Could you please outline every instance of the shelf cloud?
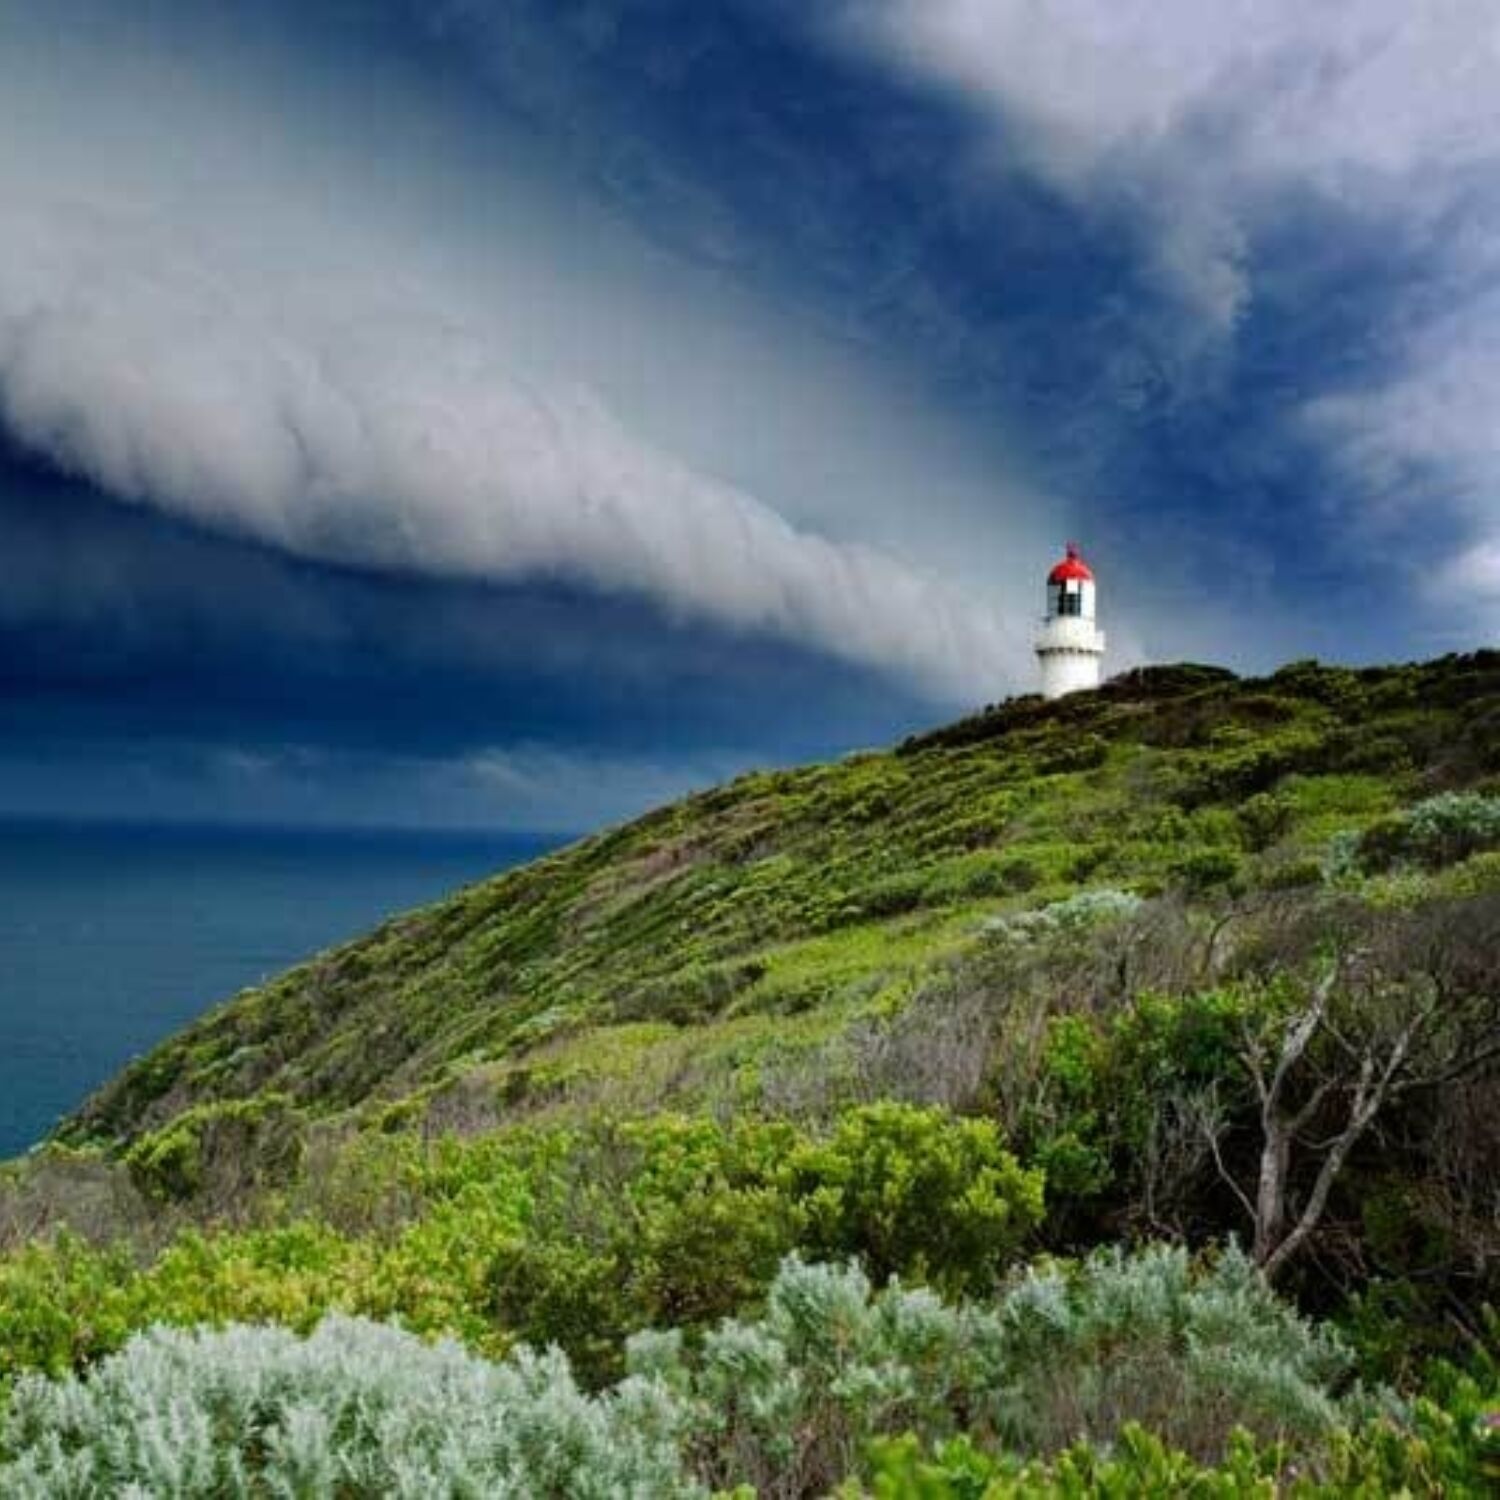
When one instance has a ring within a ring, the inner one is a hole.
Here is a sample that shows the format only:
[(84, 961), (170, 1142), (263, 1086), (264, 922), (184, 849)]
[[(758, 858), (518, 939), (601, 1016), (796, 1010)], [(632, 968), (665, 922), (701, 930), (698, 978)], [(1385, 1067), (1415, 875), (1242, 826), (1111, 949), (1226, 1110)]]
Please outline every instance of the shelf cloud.
[(672, 615), (733, 631), (766, 633), (863, 664), (893, 670), (945, 697), (992, 683), (1013, 666), (1012, 640), (996, 617), (942, 582), (874, 549), (799, 530), (759, 499), (701, 472), (627, 429), (586, 385), (556, 387), (512, 374), (503, 351), (435, 312), (395, 304), (363, 276), (346, 283), (272, 275), (235, 261), (173, 225), (112, 220), (96, 209), (18, 204), (12, 193), (7, 228), (12, 247), (0, 262), (0, 414), (14, 439), (113, 495), (325, 563), (506, 583), (546, 579), (647, 598)]

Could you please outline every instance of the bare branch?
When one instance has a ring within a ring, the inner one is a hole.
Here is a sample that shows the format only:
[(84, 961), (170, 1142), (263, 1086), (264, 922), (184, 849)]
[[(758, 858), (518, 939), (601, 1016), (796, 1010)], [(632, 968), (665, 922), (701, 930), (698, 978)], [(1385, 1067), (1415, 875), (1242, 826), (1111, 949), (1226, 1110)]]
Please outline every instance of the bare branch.
[(1308, 1009), (1288, 1028), (1267, 1093), (1266, 1106), (1273, 1109), (1278, 1107), (1291, 1071), (1301, 1059), (1324, 1021), (1328, 1004), (1339, 974), (1339, 967), (1336, 963), (1316, 986)]
[(1200, 1118), (1200, 1125), (1210, 1148), (1216, 1168), (1220, 1177), (1231, 1189), (1252, 1224), (1256, 1223), (1257, 1217), (1255, 1206), (1226, 1167), (1220, 1149), (1219, 1141), (1220, 1131), (1215, 1129), (1206, 1114)]

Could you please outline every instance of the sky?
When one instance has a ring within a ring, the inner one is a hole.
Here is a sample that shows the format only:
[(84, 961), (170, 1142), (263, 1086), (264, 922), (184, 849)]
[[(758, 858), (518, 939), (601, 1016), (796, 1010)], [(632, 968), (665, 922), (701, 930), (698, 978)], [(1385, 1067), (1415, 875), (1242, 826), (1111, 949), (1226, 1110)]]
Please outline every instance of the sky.
[(1500, 630), (1500, 20), (1489, 0), (1222, 0), (382, 0), (0, 0), (0, 815), (582, 831), (747, 769), (863, 749), (1035, 686), (1030, 644), (1048, 565), (1073, 537), (1096, 568), (1111, 671), (1148, 661), (1212, 660), (1252, 673), (1307, 655), (1359, 663), (1492, 645)]

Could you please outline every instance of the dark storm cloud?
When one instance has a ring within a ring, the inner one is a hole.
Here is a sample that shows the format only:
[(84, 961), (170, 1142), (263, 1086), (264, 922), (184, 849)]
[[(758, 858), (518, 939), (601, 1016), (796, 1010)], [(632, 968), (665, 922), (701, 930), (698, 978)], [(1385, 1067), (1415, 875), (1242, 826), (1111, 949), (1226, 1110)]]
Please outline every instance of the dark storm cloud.
[[(1500, 629), (1499, 451), (1492, 439), (1500, 388), (1500, 26), (1487, 0), (1448, 0), (1418, 8), (1399, 0), (1349, 0), (1316, 8), (1291, 0), (1208, 6), (1184, 0), (1142, 5), (1082, 0), (848, 0), (835, 11), (843, 41), (972, 110), (1008, 158), (1076, 204), (1122, 204), (1141, 235), (1142, 265), (1180, 306), (1176, 342), (1234, 375), (1224, 394), (1268, 393), (1269, 377), (1251, 361), (1264, 348), (1297, 346), (1302, 359), (1282, 377), (1283, 421), (1256, 434), (1256, 449), (1310, 462), (1300, 498), (1302, 537), (1320, 520), (1342, 522), (1336, 562), (1377, 574), (1394, 552), (1418, 564), (1394, 575), (1409, 629), (1422, 629), (1424, 606), (1466, 590), (1468, 631)], [(1298, 245), (1280, 223), (1289, 206), (1323, 241)], [(1299, 278), (1293, 246), (1338, 275)], [(1455, 645), (1451, 607), (1425, 622)], [(1320, 345), (1298, 334), (1299, 322), (1328, 335)], [(1328, 318), (1324, 297), (1359, 318)]]
[[(283, 739), (442, 756), (488, 752), (512, 739), (534, 745), (587, 743), (632, 756), (661, 755), (663, 742), (695, 755), (741, 744), (770, 757), (824, 750), (853, 728), (882, 735), (922, 717), (921, 700), (892, 692), (889, 682), (795, 648), (680, 627), (658, 613), (627, 600), (601, 600), (559, 588), (454, 588), (419, 576), (391, 577), (307, 565), (267, 549), (118, 508), (70, 483), (11, 462), (0, 467), (0, 547), (11, 583), (0, 595), (0, 721), (12, 746), (46, 726), (92, 735), (128, 721), (130, 732), (273, 745)], [(778, 722), (773, 710), (789, 690), (806, 706), (798, 721)]]

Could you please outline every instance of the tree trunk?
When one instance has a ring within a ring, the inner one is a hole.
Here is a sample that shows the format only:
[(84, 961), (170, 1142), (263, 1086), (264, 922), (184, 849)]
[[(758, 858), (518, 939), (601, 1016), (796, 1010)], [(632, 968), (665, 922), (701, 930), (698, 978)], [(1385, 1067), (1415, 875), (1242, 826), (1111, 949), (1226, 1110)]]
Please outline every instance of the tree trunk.
[(1283, 1122), (1278, 1119), (1268, 1119), (1264, 1125), (1264, 1139), (1255, 1206), (1255, 1232), (1253, 1258), (1256, 1264), (1265, 1267), (1284, 1238), (1287, 1211), (1288, 1180), (1292, 1142)]

